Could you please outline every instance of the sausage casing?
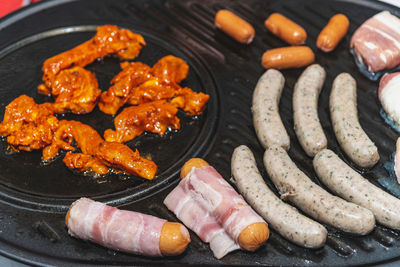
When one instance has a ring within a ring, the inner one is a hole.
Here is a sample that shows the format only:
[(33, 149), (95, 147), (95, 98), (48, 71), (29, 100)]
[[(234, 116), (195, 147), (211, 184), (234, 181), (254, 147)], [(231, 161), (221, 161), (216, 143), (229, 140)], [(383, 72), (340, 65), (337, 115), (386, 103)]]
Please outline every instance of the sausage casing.
[(279, 114), (279, 109), (278, 107), (285, 81), (284, 76), (279, 71), (272, 69), (267, 71), (260, 77), (253, 93), (252, 106), (253, 122), (257, 136), (264, 149), (274, 144), (281, 146), (287, 151), (290, 147), (290, 139), (286, 131)]
[(216, 13), (215, 19), (215, 23), (216, 27), (220, 29), (237, 41), (244, 44), (248, 44), (251, 43), (255, 35), (255, 31), (251, 24), (241, 18), (233, 13), (227, 10), (221, 10)]
[(362, 128), (358, 120), (356, 82), (354, 78), (349, 73), (342, 73), (336, 77), (333, 83), (329, 101), (331, 119), (335, 135), (341, 147), (351, 160), (361, 167), (373, 167), (379, 160), (379, 156), (377, 148), (373, 142), (369, 138)]
[(375, 218), (371, 211), (360, 206), (346, 201), (338, 197), (332, 195), (313, 182), (301, 171), (297, 167), (284, 150), (277, 146), (272, 146), (265, 151), (264, 156), (264, 164), (268, 173), (270, 178), (277, 188), (282, 198), (287, 199), (309, 215), (318, 221), (323, 222), (346, 232), (362, 235), (369, 233), (375, 227)]
[(315, 61), (315, 56), (313, 52), (309, 47), (305, 46), (293, 46), (291, 47), (283, 47), (279, 48), (271, 49), (265, 52), (262, 57), (262, 66), (267, 69), (273, 68), (275, 69), (279, 69), (298, 68), (306, 66), (310, 64)]
[(382, 224), (395, 229), (400, 229), (400, 200), (379, 188), (374, 185), (355, 171), (339, 158), (335, 153), (328, 149), (325, 149), (318, 153), (315, 157), (313, 161), (314, 168), (321, 181), (334, 192), (347, 200), (364, 207), (372, 211), (377, 221)]
[(319, 95), (326, 77), (326, 72), (319, 64), (314, 64), (306, 68), (297, 81), (294, 88), (293, 97), (293, 107), (294, 129), (301, 145), (308, 156), (312, 157), (321, 150), (327, 147), (327, 140), (318, 117), (318, 101)]
[(234, 150), (232, 157), (231, 168), (233, 177), (236, 185), (240, 193), (244, 196), (246, 200), (269, 224), (283, 236), (296, 244), (308, 248), (317, 248), (322, 247), (325, 243), (327, 234), (327, 230), (320, 224), (299, 213), (296, 209), (279, 199), (268, 187), (265, 183), (257, 168), (253, 154), (248, 147), (241, 145)]
[(316, 44), (318, 48), (325, 52), (330, 52), (334, 50), (339, 43), (344, 37), (347, 33), (349, 26), (349, 20), (345, 15), (341, 14), (337, 14), (332, 17), (328, 23), (323, 29), (318, 36)]
[(301, 45), (305, 43), (307, 37), (307, 33), (302, 27), (286, 17), (278, 13), (273, 13), (265, 20), (264, 24), (267, 29), (280, 38), (288, 43), (292, 45)]

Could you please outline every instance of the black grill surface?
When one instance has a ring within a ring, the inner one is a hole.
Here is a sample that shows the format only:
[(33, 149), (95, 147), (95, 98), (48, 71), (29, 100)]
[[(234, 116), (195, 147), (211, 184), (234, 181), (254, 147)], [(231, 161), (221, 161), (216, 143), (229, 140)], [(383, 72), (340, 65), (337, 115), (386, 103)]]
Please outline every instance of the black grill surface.
[[(184, 264), (246, 265), (298, 265), (321, 266), (366, 265), (387, 262), (396, 262), (400, 256), (400, 233), (378, 225), (372, 233), (363, 237), (349, 235), (330, 227), (326, 246), (317, 250), (304, 249), (287, 241), (273, 231), (267, 244), (254, 253), (236, 251), (219, 260), (214, 258), (208, 246), (202, 243), (196, 235), (191, 233), (192, 242), (182, 256), (155, 259), (112, 251), (97, 245), (70, 237), (64, 224), (64, 217), (69, 205), (80, 196), (87, 196), (124, 209), (138, 211), (176, 221), (176, 217), (163, 206), (162, 201), (177, 183), (179, 169), (186, 160), (193, 156), (204, 157), (229, 181), (230, 174), (230, 158), (234, 148), (242, 144), (249, 146), (255, 154), (259, 168), (268, 185), (275, 191), (262, 165), (263, 150), (255, 136), (250, 109), (252, 93), (258, 79), (264, 71), (259, 62), (264, 50), (287, 45), (264, 28), (263, 23), (269, 14), (279, 11), (304, 27), (308, 34), (307, 44), (316, 52), (316, 61), (327, 70), (327, 78), (319, 100), (319, 116), (328, 139), (329, 148), (339, 154), (345, 161), (375, 184), (400, 197), (400, 187), (393, 174), (393, 154), (398, 133), (388, 126), (380, 115), (381, 107), (377, 97), (378, 83), (370, 81), (360, 74), (349, 51), (350, 36), (363, 21), (382, 10), (388, 10), (400, 17), (400, 10), (380, 2), (347, 0), (339, 1), (297, 0), (264, 1), (192, 0), (186, 1), (168, 0), (136, 1), (120, 0), (116, 1), (98, 0), (74, 1), (59, 0), (42, 2), (21, 10), (0, 20), (0, 119), (2, 119), (6, 105), (22, 93), (31, 96), (38, 102), (51, 101), (51, 98), (38, 95), (36, 88), (41, 81), (41, 67), (44, 60), (92, 37), (98, 25), (115, 24), (143, 34), (147, 43), (137, 60), (151, 65), (164, 55), (173, 54), (185, 59), (190, 66), (190, 73), (183, 85), (210, 94), (211, 98), (205, 113), (194, 120), (181, 113), (182, 129), (161, 137), (146, 133), (127, 144), (143, 153), (151, 156), (160, 168), (154, 181), (145, 181), (137, 177), (108, 176), (100, 182), (72, 172), (65, 167), (60, 159), (47, 166), (41, 165), (41, 152), (9, 154), (5, 140), (0, 142), (0, 253), (15, 260), (38, 265), (139, 265)], [(381, 160), (372, 170), (363, 170), (353, 165), (342, 152), (333, 134), (328, 105), (330, 89), (333, 80), (340, 72), (349, 72), (358, 82), (358, 106), (360, 123), (379, 149)], [(312, 161), (300, 147), (293, 130), (292, 107), (292, 89), (303, 69), (283, 71), (286, 81), (280, 105), (280, 112), (291, 139), (290, 155), (299, 167), (316, 182), (320, 184), (312, 168)], [(236, 43), (223, 33), (215, 29), (213, 21), (216, 12), (223, 8), (231, 10), (251, 23), (256, 28), (256, 37), (252, 44), (247, 46)], [(315, 49), (315, 41), (319, 32), (332, 15), (340, 12), (347, 15), (351, 23), (349, 33), (334, 52), (327, 54)], [(101, 89), (106, 90), (112, 77), (120, 71), (117, 58), (107, 58), (87, 66), (97, 76)], [(92, 114), (79, 116), (66, 114), (65, 118), (79, 120), (92, 126), (101, 133), (112, 126), (112, 117), (102, 113), (96, 108)]]

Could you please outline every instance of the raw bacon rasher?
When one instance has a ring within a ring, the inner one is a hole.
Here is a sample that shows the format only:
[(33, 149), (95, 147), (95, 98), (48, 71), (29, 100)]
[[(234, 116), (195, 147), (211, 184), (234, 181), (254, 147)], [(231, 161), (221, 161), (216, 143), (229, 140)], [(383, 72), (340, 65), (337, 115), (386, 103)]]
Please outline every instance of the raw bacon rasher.
[(238, 241), (239, 236), (246, 227), (255, 223), (265, 223), (265, 222), (226, 181), (222, 177), (214, 168), (210, 166), (199, 168), (193, 168), (189, 173), (167, 197), (163, 202), (183, 223), (197, 234), (204, 242), (208, 242), (216, 258), (221, 258), (232, 251), (240, 248)]
[(351, 39), (350, 45), (361, 62), (362, 60), (368, 68), (368, 71), (372, 73), (378, 72), (386, 69), (390, 69), (396, 67), (400, 64), (400, 19), (386, 11), (384, 11), (377, 14), (363, 23), (355, 32)]

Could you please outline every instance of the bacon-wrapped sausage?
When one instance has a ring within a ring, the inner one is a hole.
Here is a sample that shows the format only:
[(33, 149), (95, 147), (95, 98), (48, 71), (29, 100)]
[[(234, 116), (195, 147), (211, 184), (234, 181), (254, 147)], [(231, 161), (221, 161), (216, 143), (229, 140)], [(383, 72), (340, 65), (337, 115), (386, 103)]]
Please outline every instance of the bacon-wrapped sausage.
[[(170, 210), (174, 212), (183, 223), (199, 235), (202, 240), (210, 243), (211, 248), (218, 259), (231, 251), (240, 247), (243, 249), (253, 251), (260, 247), (269, 238), (269, 231), (266, 223), (224, 179), (219, 174), (216, 170), (203, 160), (199, 159), (190, 159), (183, 167), (181, 171), (181, 178), (184, 178), (179, 184), (167, 197), (163, 202)], [(206, 236), (216, 229), (223, 229), (224, 235), (215, 235)], [(192, 214), (194, 209), (198, 210), (197, 216), (189, 216)], [(214, 238), (220, 238), (225, 242), (219, 241), (215, 241)], [(215, 247), (214, 243), (220, 243)], [(226, 239), (226, 235), (230, 237)], [(206, 223), (209, 221), (213, 223)]]
[(190, 237), (187, 229), (181, 224), (167, 221), (153, 216), (131, 211), (121, 210), (87, 198), (81, 198), (72, 204), (66, 216), (65, 222), (70, 234), (75, 237), (94, 242), (109, 248), (126, 252), (131, 253), (149, 256), (158, 256), (179, 255), (184, 251), (190, 241)]

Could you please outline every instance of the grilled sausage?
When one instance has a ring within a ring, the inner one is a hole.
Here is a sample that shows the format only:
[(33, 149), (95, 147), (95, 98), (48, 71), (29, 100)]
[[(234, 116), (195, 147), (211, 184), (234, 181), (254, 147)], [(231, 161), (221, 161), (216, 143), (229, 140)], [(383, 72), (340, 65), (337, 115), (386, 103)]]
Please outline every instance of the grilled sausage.
[(264, 149), (274, 144), (281, 146), (287, 151), (290, 147), (290, 139), (285, 129), (279, 114), (278, 107), (285, 81), (284, 77), (279, 71), (272, 69), (267, 71), (260, 77), (253, 93), (252, 106), (253, 122), (257, 136)]
[(81, 198), (72, 204), (65, 218), (65, 223), (71, 235), (85, 240), (89, 240), (104, 246), (114, 249), (132, 253), (150, 256), (169, 256), (182, 254), (190, 241), (189, 231), (180, 223), (171, 222), (152, 216), (136, 212), (118, 209), (87, 198)]
[(346, 73), (341, 73), (334, 80), (330, 96), (330, 114), (334, 132), (341, 147), (351, 160), (361, 167), (373, 167), (379, 160), (379, 156), (377, 148), (362, 129), (358, 119), (357, 102), (356, 82), (350, 74)]
[(308, 248), (317, 248), (322, 247), (325, 243), (327, 234), (327, 230), (320, 224), (299, 213), (296, 209), (279, 199), (268, 187), (265, 183), (257, 168), (253, 154), (248, 147), (242, 145), (235, 149), (232, 156), (231, 167), (233, 178), (239, 191), (245, 198), (248, 203), (278, 232), (287, 239), (300, 246)]
[[(240, 232), (237, 241), (241, 248), (246, 250), (253, 251), (259, 248), (269, 237), (269, 230), (267, 224), (264, 222), (257, 222), (247, 226), (244, 230)], [(201, 168), (209, 166), (207, 162), (201, 159), (197, 158), (192, 158), (185, 163), (181, 170), (181, 178), (184, 179), (190, 171), (194, 168)], [(225, 197), (229, 197), (227, 194)], [(238, 193), (234, 192), (236, 195)], [(253, 210), (252, 212), (256, 214)], [(215, 190), (216, 188), (212, 188)]]
[(319, 64), (314, 64), (306, 68), (297, 81), (294, 88), (293, 97), (293, 106), (294, 128), (298, 139), (302, 147), (308, 156), (312, 157), (321, 150), (327, 147), (327, 140), (318, 117), (318, 101), (319, 95), (326, 77), (326, 72)]
[(372, 184), (358, 173), (351, 168), (334, 153), (330, 150), (326, 149), (319, 152), (315, 157), (313, 161), (314, 168), (321, 181), (334, 192), (345, 199), (364, 207), (372, 211), (377, 221), (384, 225), (394, 229), (400, 229), (400, 200)]
[(306, 66), (314, 62), (315, 56), (313, 52), (309, 47), (305, 46), (293, 46), (291, 47), (286, 47), (271, 49), (265, 52), (262, 57), (262, 66), (266, 69), (274, 68), (275, 69), (279, 69), (298, 68)]
[(255, 31), (251, 24), (247, 22), (233, 13), (227, 10), (221, 10), (217, 12), (215, 19), (215, 23), (216, 27), (220, 29), (237, 41), (244, 44), (248, 44), (251, 43), (255, 35)]
[(292, 45), (301, 45), (305, 43), (307, 36), (306, 30), (291, 20), (284, 16), (278, 13), (272, 13), (264, 23), (265, 27), (275, 35), (281, 39)]
[(336, 14), (338, 15), (333, 16), (328, 23), (323, 29), (318, 36), (316, 44), (318, 48), (325, 52), (329, 52), (333, 51), (346, 34), (348, 30), (349, 26), (349, 20), (345, 15), (341, 14)]
[(271, 179), (277, 188), (282, 198), (287, 199), (316, 220), (340, 229), (346, 232), (362, 235), (368, 234), (375, 227), (375, 218), (371, 211), (360, 206), (346, 201), (338, 197), (332, 195), (314, 183), (302, 172), (297, 168), (288, 155), (283, 149), (277, 146), (272, 146), (265, 151), (264, 156), (264, 164)]

